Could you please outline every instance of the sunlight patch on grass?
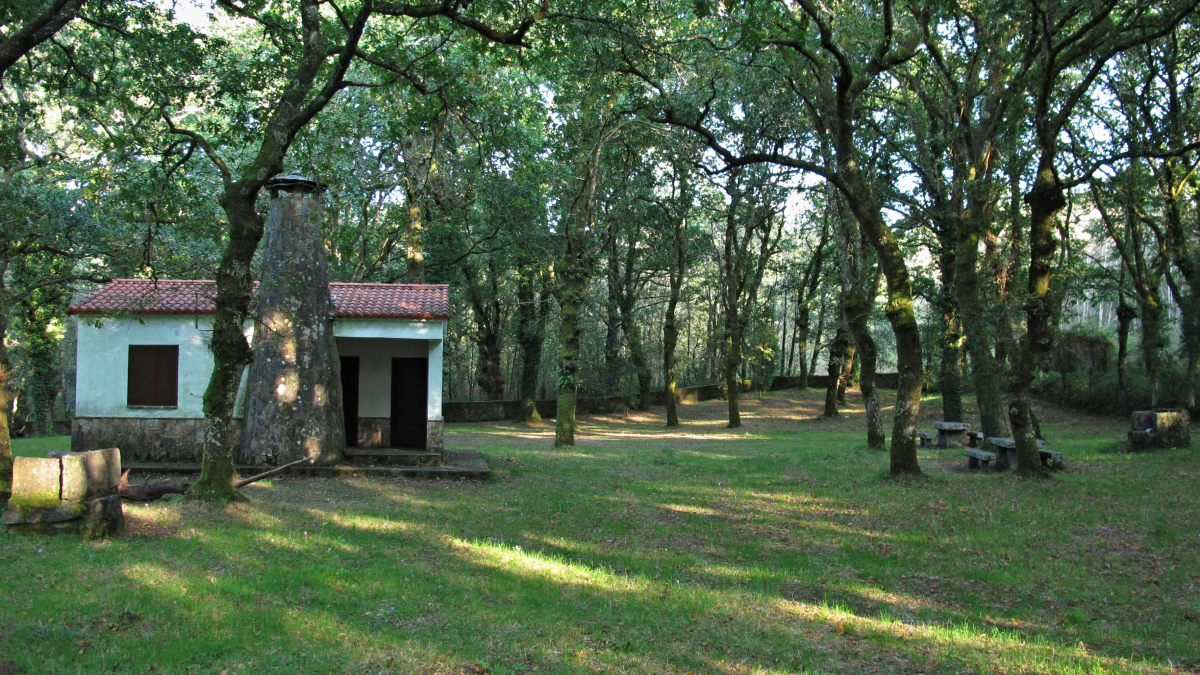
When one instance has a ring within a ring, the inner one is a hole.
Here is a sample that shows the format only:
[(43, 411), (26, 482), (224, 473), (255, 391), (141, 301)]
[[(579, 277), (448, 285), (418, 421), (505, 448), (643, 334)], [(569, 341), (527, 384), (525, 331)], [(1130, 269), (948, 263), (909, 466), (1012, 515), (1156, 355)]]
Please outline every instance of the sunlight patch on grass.
[(401, 521), (395, 521), (383, 518), (360, 515), (346, 515), (341, 512), (316, 509), (309, 509), (305, 512), (320, 519), (326, 524), (331, 524), (345, 528), (381, 533), (408, 532), (421, 528), (416, 525)]
[(636, 577), (616, 575), (597, 568), (564, 561), (540, 553), (525, 551), (518, 546), (508, 546), (486, 542), (449, 538), (454, 552), (472, 563), (500, 570), (526, 578), (536, 578), (548, 580), (556, 584), (587, 586), (603, 591), (625, 593), (647, 591), (651, 586), (645, 581)]
[(689, 505), (667, 504), (657, 504), (658, 508), (684, 513), (708, 516), (719, 516), (724, 515), (719, 512), (709, 508)]

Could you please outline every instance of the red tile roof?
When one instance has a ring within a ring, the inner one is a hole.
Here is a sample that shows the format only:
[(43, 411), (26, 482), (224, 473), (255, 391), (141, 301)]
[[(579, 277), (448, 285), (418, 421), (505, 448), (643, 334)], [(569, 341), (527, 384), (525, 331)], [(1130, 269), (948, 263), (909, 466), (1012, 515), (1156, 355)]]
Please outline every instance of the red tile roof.
[[(69, 308), (69, 314), (101, 314), (124, 313), (136, 315), (161, 314), (215, 314), (216, 284), (212, 280), (116, 279)], [(448, 285), (437, 285), (330, 282), (329, 288), (336, 318), (356, 318), (445, 319), (449, 317)], [(254, 293), (259, 288), (255, 282)]]

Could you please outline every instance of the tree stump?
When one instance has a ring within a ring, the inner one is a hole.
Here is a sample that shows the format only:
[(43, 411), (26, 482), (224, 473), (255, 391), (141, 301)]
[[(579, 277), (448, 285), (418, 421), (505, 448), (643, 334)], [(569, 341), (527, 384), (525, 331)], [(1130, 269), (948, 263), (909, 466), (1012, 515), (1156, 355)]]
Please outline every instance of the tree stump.
[(333, 331), (328, 268), (320, 226), (320, 207), (317, 184), (295, 175), (273, 179), (266, 187), (272, 191), (272, 201), (266, 225), (260, 283), (255, 310), (254, 357), (247, 380), (241, 462), (257, 466), (277, 466), (307, 457), (314, 465), (332, 465), (340, 461), (345, 442), (339, 357)]
[(1132, 416), (1132, 428), (1128, 435), (1131, 446), (1136, 450), (1163, 448), (1181, 448), (1190, 446), (1190, 415), (1187, 409), (1158, 409), (1146, 411), (1135, 411)]

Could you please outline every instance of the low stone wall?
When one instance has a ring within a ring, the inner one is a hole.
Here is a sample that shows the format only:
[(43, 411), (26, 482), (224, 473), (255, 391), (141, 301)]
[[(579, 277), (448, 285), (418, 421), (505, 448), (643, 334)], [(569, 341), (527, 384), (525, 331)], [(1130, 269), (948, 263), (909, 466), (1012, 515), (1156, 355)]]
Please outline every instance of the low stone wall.
[[(780, 376), (773, 378), (769, 389), (773, 391), (799, 388), (801, 378), (797, 376)], [(876, 373), (876, 386), (885, 389), (896, 389), (898, 385), (898, 373)], [(808, 388), (823, 389), (827, 388), (829, 380), (829, 375), (815, 375), (808, 376)]]
[(77, 417), (72, 422), (72, 451), (79, 452), (115, 447), (120, 448), (124, 460), (130, 462), (199, 463), (203, 455), (205, 419), (201, 418), (123, 418)]
[[(481, 401), (477, 402), (447, 402), (442, 405), (446, 423), (456, 423), (513, 420), (519, 415), (520, 401)], [(608, 414), (630, 408), (635, 401), (635, 396), (613, 396), (581, 398), (577, 399), (576, 414)], [(677, 400), (681, 403), (688, 404), (723, 398), (722, 385), (712, 384), (694, 387), (676, 389)], [(769, 387), (770, 392), (797, 388), (800, 383), (800, 377), (774, 377)], [(556, 418), (557, 400), (537, 400), (536, 405), (540, 417), (550, 419)], [(898, 380), (898, 373), (880, 373), (876, 375), (877, 387), (895, 390)], [(828, 375), (809, 375), (808, 386), (815, 389), (827, 388)], [(651, 404), (656, 405), (665, 405), (665, 392), (660, 391), (651, 393)]]
[[(515, 419), (520, 411), (521, 401), (482, 401), (478, 402), (447, 402), (443, 404), (443, 415), (447, 423), (498, 421)], [(629, 409), (636, 403), (636, 396), (612, 396), (608, 397), (581, 397), (576, 400), (576, 414), (609, 414)], [(677, 401), (684, 404), (691, 404), (721, 398), (722, 394), (720, 384), (675, 389)], [(555, 419), (557, 411), (557, 399), (536, 401), (536, 407), (540, 416), (547, 419)], [(651, 405), (666, 405), (665, 391), (651, 392)]]
[[(78, 452), (117, 447), (127, 462), (185, 463), (200, 463), (203, 454), (204, 440), (204, 418), (113, 418), (77, 417), (72, 422), (72, 451)], [(361, 417), (359, 421), (358, 438), (360, 448), (390, 447), (390, 418)], [(440, 452), (444, 446), (442, 421), (429, 421), (427, 429), (427, 448)]]

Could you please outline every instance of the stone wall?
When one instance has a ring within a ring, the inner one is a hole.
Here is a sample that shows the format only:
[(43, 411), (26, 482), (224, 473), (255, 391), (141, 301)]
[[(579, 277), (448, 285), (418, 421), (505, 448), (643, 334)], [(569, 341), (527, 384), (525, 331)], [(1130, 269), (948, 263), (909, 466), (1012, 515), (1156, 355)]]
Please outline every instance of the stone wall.
[(199, 418), (75, 417), (72, 426), (72, 451), (80, 452), (113, 447), (120, 448), (125, 462), (199, 463), (203, 455), (205, 419)]
[(426, 450), (440, 452), (445, 456), (444, 437), (444, 421), (440, 420), (431, 420), (427, 422), (427, 435)]
[[(447, 402), (442, 405), (445, 421), (450, 423), (496, 421), (515, 419), (520, 411), (521, 401), (481, 401), (477, 402)], [(635, 402), (636, 396), (613, 396), (609, 397), (580, 397), (576, 403), (576, 413), (580, 415), (593, 414), (607, 414), (630, 409)], [(720, 386), (716, 384), (676, 389), (677, 402), (688, 404), (721, 398), (722, 394)], [(547, 419), (555, 419), (557, 410), (557, 399), (536, 401), (536, 407), (540, 416)], [(665, 392), (651, 392), (651, 405), (665, 405)]]
[(390, 447), (391, 440), (390, 429), (390, 417), (359, 417), (358, 425), (357, 448), (383, 448)]
[[(126, 462), (187, 463), (199, 463), (202, 459), (204, 439), (204, 419), (192, 418), (91, 418), (77, 417), (72, 422), (72, 450), (78, 452), (115, 447), (119, 448)], [(390, 447), (390, 417), (360, 417), (358, 427), (359, 448)], [(441, 452), (444, 446), (443, 433), (444, 424), (441, 420), (427, 421), (427, 448)]]

